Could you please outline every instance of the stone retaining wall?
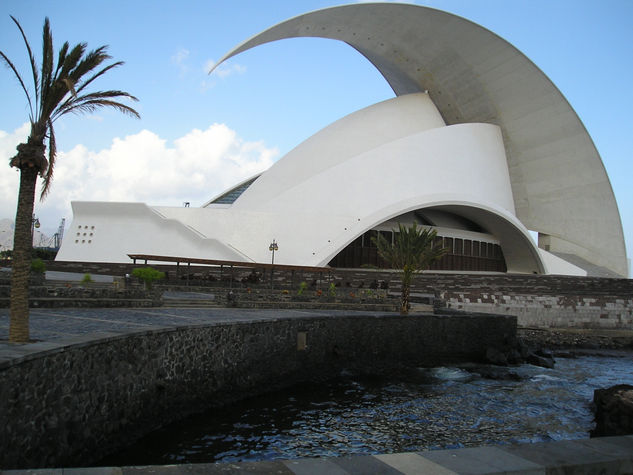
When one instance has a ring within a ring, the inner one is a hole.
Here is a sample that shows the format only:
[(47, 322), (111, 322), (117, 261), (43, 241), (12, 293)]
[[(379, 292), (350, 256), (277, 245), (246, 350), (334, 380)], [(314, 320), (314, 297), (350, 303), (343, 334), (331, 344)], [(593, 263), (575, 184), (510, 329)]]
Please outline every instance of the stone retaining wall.
[[(40, 280), (36, 282), (31, 282), (29, 289), (29, 306), (36, 308), (86, 307), (100, 308), (121, 307), (153, 307), (162, 305), (161, 293), (149, 291), (140, 286), (122, 286), (110, 284), (100, 284), (62, 285)], [(8, 308), (10, 303), (10, 284), (0, 281), (0, 308)]]
[[(633, 279), (622, 279), (591, 277), (502, 274), (425, 273), (415, 276), (412, 288), (413, 293), (432, 295), (442, 298), (450, 308), (479, 312), (517, 315), (519, 326), (633, 329)], [(303, 280), (309, 285), (309, 289), (325, 289), (332, 282), (340, 289), (350, 290), (380, 288), (398, 293), (400, 286), (400, 277), (398, 271), (361, 269), (325, 269), (322, 273), (297, 270), (275, 270), (273, 274), (273, 287), (279, 289), (296, 289)], [(181, 266), (177, 273), (175, 266), (154, 266), (168, 272), (169, 284), (187, 282), (191, 285), (222, 286), (270, 286), (270, 272), (256, 269), (260, 282), (247, 282), (253, 271), (249, 269), (212, 268), (200, 266)], [(50, 269), (109, 274), (121, 276), (142, 265), (63, 262), (47, 263)]]
[[(0, 363), (0, 469), (87, 465), (129, 444), (139, 437), (170, 422), (201, 410), (307, 380), (318, 380), (338, 375), (343, 368), (363, 372), (391, 371), (408, 365), (421, 366), (483, 360), (489, 346), (505, 351), (516, 343), (516, 317), (460, 314), (448, 316), (428, 315), (415, 317), (389, 316), (352, 316), (291, 318), (257, 322), (181, 327), (130, 334), (60, 346)], [(29, 345), (22, 347), (25, 355)]]
[(526, 327), (551, 328), (582, 328), (605, 329), (633, 329), (633, 296), (626, 298), (618, 298), (618, 296), (605, 296), (589, 297), (581, 295), (546, 296), (496, 293), (492, 294), (486, 293), (471, 294), (442, 292), (439, 296), (445, 300), (450, 308), (468, 311), (517, 315), (519, 325)]

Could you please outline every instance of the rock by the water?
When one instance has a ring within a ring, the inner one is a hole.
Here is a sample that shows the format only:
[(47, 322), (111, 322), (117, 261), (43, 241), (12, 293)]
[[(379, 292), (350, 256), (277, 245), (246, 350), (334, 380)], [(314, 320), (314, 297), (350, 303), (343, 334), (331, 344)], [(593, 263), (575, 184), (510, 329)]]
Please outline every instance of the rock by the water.
[(486, 360), (487, 362), (495, 365), (506, 366), (508, 365), (508, 359), (506, 353), (503, 352), (495, 348), (489, 347), (486, 352)]
[(604, 389), (598, 389), (594, 391), (594, 399), (596, 428), (590, 433), (591, 437), (616, 436), (633, 434), (633, 386), (624, 384)]
[(527, 363), (537, 366), (552, 369), (555, 363), (552, 357), (548, 357), (539, 355), (535, 353), (530, 353), (526, 359)]
[(519, 381), (523, 379), (519, 376), (515, 371), (511, 371), (507, 368), (496, 367), (492, 366), (481, 366), (472, 370), (476, 373), (485, 379), (498, 380)]

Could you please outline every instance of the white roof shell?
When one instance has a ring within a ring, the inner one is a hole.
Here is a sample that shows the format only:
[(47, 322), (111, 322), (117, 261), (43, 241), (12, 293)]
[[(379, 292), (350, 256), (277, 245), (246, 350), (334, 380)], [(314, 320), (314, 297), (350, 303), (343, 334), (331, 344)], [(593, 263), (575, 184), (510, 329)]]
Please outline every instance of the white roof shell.
[(575, 254), (594, 264), (603, 266), (625, 277), (627, 271), (625, 246), (620, 218), (612, 188), (597, 150), (578, 116), (555, 86), (528, 58), (506, 41), (475, 23), (448, 13), (420, 6), (386, 3), (365, 3), (329, 8), (301, 15), (281, 23), (253, 37), (226, 55), (218, 64), (239, 53), (264, 43), (292, 37), (319, 37), (344, 41), (365, 56), (383, 75), (398, 96), (427, 90), (447, 125), (476, 122), (499, 125), (503, 137), (516, 216), (528, 229), (549, 235), (550, 251)]

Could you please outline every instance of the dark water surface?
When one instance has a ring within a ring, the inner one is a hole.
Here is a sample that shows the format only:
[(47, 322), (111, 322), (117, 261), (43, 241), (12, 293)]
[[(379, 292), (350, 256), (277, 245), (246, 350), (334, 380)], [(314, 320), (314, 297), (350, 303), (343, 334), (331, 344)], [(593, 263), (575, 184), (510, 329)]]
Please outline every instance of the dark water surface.
[(183, 420), (151, 434), (127, 449), (103, 461), (99, 465), (131, 465), (246, 461), (401, 452), (493, 444), (585, 438), (594, 425), (591, 404), (594, 389), (622, 383), (633, 384), (633, 355), (628, 352), (606, 357), (587, 356), (575, 359), (558, 359), (554, 370), (525, 365), (508, 369), (521, 380), (494, 380), (481, 377), (475, 367), (420, 369), (396, 378), (363, 378), (343, 373), (340, 379), (328, 383), (303, 385), (244, 401)]

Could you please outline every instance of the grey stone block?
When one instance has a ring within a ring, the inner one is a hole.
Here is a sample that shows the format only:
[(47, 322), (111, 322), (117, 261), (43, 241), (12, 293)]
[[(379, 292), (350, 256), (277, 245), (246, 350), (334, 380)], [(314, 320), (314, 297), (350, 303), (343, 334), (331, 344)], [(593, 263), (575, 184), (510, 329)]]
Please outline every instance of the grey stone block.
[(415, 453), (401, 453), (397, 454), (389, 454), (377, 455), (374, 457), (394, 468), (404, 474), (453, 475), (457, 473), (432, 461), (427, 459), (420, 455)]
[(546, 473), (545, 465), (531, 461), (513, 453), (510, 453), (498, 447), (480, 447), (478, 448), (471, 448), (450, 450), (432, 451), (424, 452), (420, 453), (423, 457), (457, 473), (464, 474), (481, 474), (508, 473), (519, 472), (523, 474), (528, 474), (541, 475)]
[(549, 468), (547, 474), (568, 473), (572, 470), (574, 474), (591, 473), (619, 473), (620, 461), (616, 455), (603, 451), (599, 447), (588, 444), (583, 441), (559, 441), (555, 443), (542, 443), (528, 444), (504, 448), (505, 451)]
[(120, 467), (83, 467), (81, 468), (67, 468), (63, 469), (63, 475), (121, 475), (124, 473)]
[(402, 475), (401, 472), (390, 466), (382, 462), (377, 458), (373, 456), (355, 456), (351, 457), (343, 457), (331, 459), (334, 463), (351, 475), (363, 475), (367, 474), (378, 475)]
[(123, 467), (122, 475), (143, 475), (147, 474), (166, 475), (215, 475), (220, 474), (224, 475), (231, 474), (292, 475), (292, 472), (280, 461), (264, 461), (260, 462), (222, 463), (173, 465), (151, 466)]
[(63, 475), (63, 469), (30, 469), (28, 470), (1, 470), (2, 475), (8, 474), (13, 475)]
[(308, 459), (290, 460), (283, 462), (285, 466), (291, 470), (296, 475), (314, 475), (318, 474), (337, 475), (348, 475), (348, 472), (334, 463), (331, 459), (319, 458), (312, 458)]

